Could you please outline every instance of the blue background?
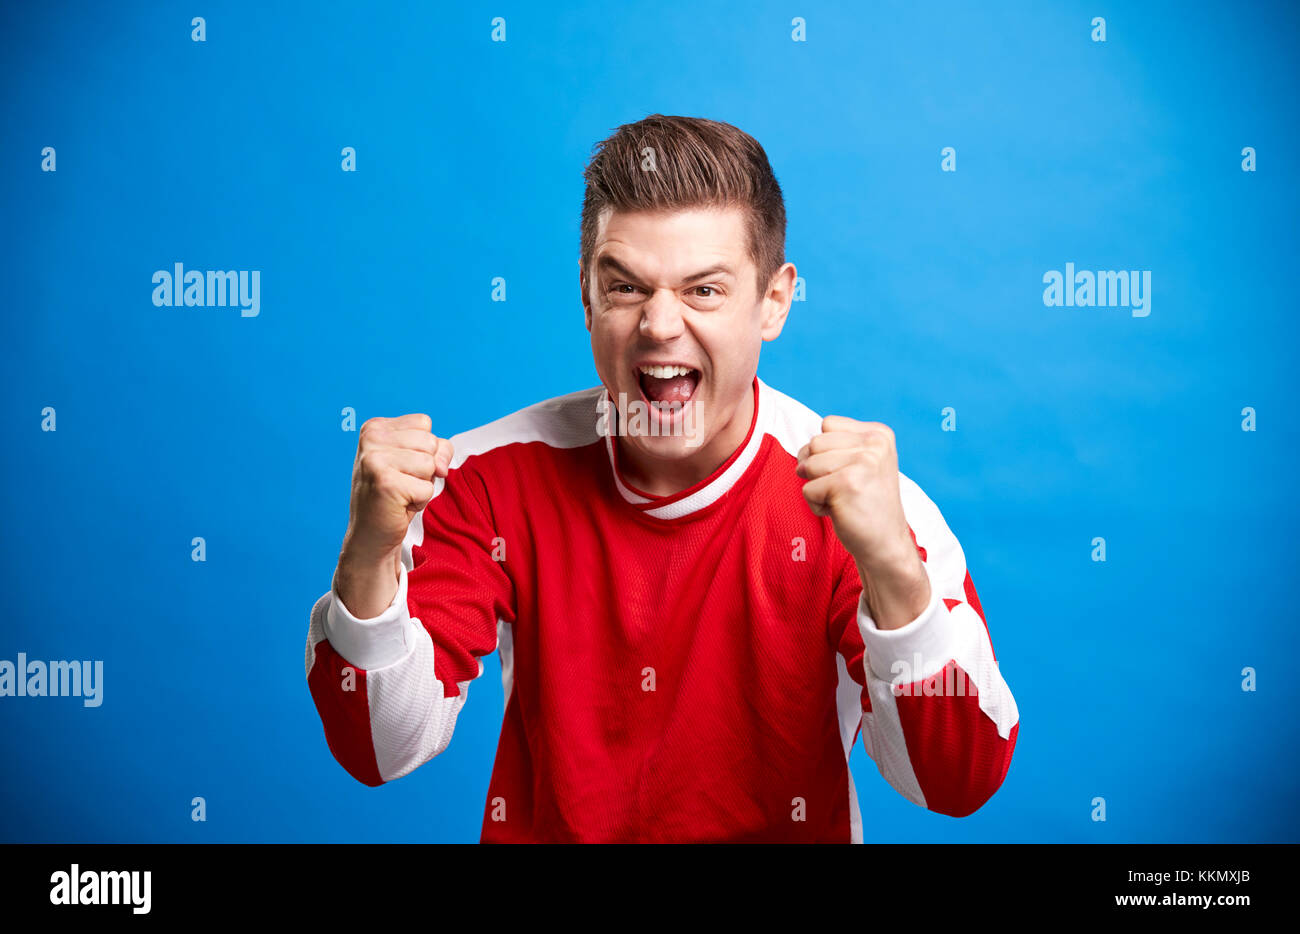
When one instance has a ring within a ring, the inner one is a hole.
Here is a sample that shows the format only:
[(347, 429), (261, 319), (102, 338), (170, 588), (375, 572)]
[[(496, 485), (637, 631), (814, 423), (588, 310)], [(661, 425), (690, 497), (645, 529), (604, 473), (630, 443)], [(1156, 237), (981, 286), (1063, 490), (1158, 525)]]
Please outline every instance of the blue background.
[[(1022, 719), (1019, 743), (1003, 788), (977, 814), (959, 821), (913, 806), (885, 784), (857, 741), (852, 760), (868, 841), (1296, 841), (1295, 380), (1297, 10), (1292, 4), (946, 3), (665, 3), (265, 4), (9, 4), (0, 15), (3, 134), (0, 156), (7, 308), (0, 318), (4, 438), (1, 658), (103, 659), (104, 705), (90, 710), (75, 698), (0, 698), (3, 841), (477, 841), (503, 706), (497, 657), (473, 687), (446, 754), (377, 790), (356, 783), (330, 756), (303, 674), (309, 607), (328, 587), (346, 522), (356, 434), (339, 430), (344, 405), (364, 418), (427, 410), (440, 434), (455, 434), (541, 399), (596, 384), (575, 276), (583, 168), (596, 141), (653, 111), (733, 122), (763, 143), (787, 198), (787, 253), (808, 285), (780, 340), (764, 347), (760, 376), (818, 411), (884, 421), (896, 428), (902, 469), (937, 502), (963, 547)], [(179, 261), (188, 269), (261, 269), (261, 310), (153, 307), (151, 275)], [(1153, 309), (1044, 307), (1042, 273), (1070, 262), (1080, 269), (1151, 269)], [(508, 302), (490, 302), (492, 277), (508, 279)], [(191, 42), (191, 16), (206, 16), (207, 42)], [(792, 15), (807, 19), (807, 43), (790, 41)], [(943, 146), (957, 148), (957, 172), (939, 171)], [(358, 172), (340, 171), (342, 147), (356, 147)], [(1241, 171), (1242, 147), (1257, 148), (1258, 172)], [(42, 147), (56, 147), (57, 172), (40, 171)], [(40, 430), (42, 407), (57, 408), (57, 432)], [(1258, 669), (1258, 691), (1241, 690), (1243, 666)], [(192, 797), (207, 799), (207, 822), (190, 820)], [(507, 18), (507, 42), (489, 41), (496, 15)], [(943, 407), (956, 408), (958, 431), (939, 430)], [(1258, 431), (1241, 431), (1242, 407), (1257, 409)], [(191, 561), (192, 537), (207, 539), (207, 562)], [(1107, 42), (1089, 39), (1096, 15), (1107, 17)], [(1106, 563), (1090, 560), (1094, 536), (1107, 539)], [(1091, 820), (1093, 797), (1106, 797), (1107, 821)]]

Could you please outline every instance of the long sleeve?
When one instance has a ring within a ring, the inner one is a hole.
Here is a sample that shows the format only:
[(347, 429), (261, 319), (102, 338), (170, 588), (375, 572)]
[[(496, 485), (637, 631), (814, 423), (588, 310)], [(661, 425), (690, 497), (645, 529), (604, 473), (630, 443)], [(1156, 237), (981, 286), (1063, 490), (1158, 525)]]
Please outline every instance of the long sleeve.
[(863, 685), (861, 731), (866, 751), (889, 784), (910, 801), (936, 812), (957, 817), (973, 814), (997, 791), (1007, 773), (1018, 733), (1018, 708), (996, 662), (988, 627), (961, 547), (937, 507), (909, 477), (899, 475), (904, 512), (931, 585), (930, 605), (914, 620), (895, 630), (879, 630), (870, 615), (852, 562), (843, 570), (836, 590), (838, 611), (844, 620), (840, 648), (855, 679)]
[(462, 468), (453, 468), (447, 479), (435, 482), (435, 497), (412, 522), (403, 545), (397, 592), (390, 606), (374, 619), (356, 619), (339, 598), (335, 585), (312, 606), (305, 658), (307, 681), (331, 752), (348, 773), (364, 784), (375, 786), (405, 775), (447, 749), (470, 683), (483, 673), (482, 656), (497, 649), (503, 626), (514, 622), (513, 586), (500, 561), (493, 559), (495, 535), (480, 480)]

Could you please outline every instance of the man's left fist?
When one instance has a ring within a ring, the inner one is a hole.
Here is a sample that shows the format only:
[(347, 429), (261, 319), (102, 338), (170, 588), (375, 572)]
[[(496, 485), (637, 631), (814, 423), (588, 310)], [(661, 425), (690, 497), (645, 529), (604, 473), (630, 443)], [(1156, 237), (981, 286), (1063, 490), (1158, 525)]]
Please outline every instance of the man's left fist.
[(918, 557), (902, 507), (894, 432), (884, 423), (859, 421), (835, 415), (824, 417), (822, 431), (798, 451), (796, 474), (807, 481), (802, 492), (814, 514), (831, 518), (834, 531), (861, 571), (879, 570), (883, 573), (916, 568)]

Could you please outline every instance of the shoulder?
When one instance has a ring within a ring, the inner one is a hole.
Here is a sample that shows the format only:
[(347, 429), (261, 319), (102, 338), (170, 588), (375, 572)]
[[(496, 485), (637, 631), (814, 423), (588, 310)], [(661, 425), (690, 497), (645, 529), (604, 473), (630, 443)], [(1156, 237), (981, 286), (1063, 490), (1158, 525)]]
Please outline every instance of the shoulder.
[(423, 511), (412, 517), (403, 543), (402, 560), (408, 569), (415, 566), (414, 549), (423, 543), (430, 515), (439, 514), (444, 522), (472, 522), (476, 528), (497, 528), (497, 523), (521, 510), (525, 505), (567, 487), (554, 474), (564, 469), (557, 455), (600, 441), (598, 403), (605, 395), (604, 387), (595, 387), (540, 401), (480, 426), (449, 436), (454, 452), (447, 477), (434, 477), (432, 497)]
[(484, 455), (513, 444), (538, 442), (552, 448), (563, 449), (580, 447), (602, 440), (599, 431), (600, 401), (605, 395), (604, 388), (598, 386), (540, 401), (478, 427), (461, 432), (449, 438), (454, 450), (451, 468), (459, 467), (470, 457)]
[[(765, 431), (772, 436), (793, 457), (814, 436), (820, 433), (824, 416), (797, 400), (760, 380), (761, 398), (765, 408), (762, 419)], [(929, 525), (937, 519), (942, 521), (938, 508), (919, 485), (899, 469), (900, 495), (909, 521), (913, 516)]]

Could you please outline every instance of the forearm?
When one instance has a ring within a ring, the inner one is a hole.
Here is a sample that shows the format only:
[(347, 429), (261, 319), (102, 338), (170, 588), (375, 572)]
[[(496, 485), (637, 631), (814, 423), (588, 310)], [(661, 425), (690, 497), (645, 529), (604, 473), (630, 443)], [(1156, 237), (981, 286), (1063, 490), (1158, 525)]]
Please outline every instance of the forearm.
[(335, 585), (338, 596), (351, 614), (359, 619), (370, 619), (378, 616), (388, 608), (397, 592), (400, 575), (400, 550), (389, 555), (376, 558), (355, 554), (345, 545), (340, 556), (335, 577)]
[(896, 559), (868, 566), (856, 561), (865, 600), (877, 627), (882, 630), (898, 629), (917, 619), (931, 602), (931, 587), (928, 575), (917, 551), (909, 545), (907, 553)]
[[(402, 571), (391, 604), (372, 618), (358, 619), (336, 596), (324, 595), (312, 610), (308, 640), (306, 677), (332, 753), (350, 774), (365, 784), (374, 786), (401, 777), (442, 752), (450, 741), (466, 692), (453, 679), (472, 680), (448, 670), (446, 684), (435, 666), (433, 635), (419, 622), (409, 616), (407, 596), (408, 576)], [(462, 646), (449, 638), (438, 643), (444, 667)]]

